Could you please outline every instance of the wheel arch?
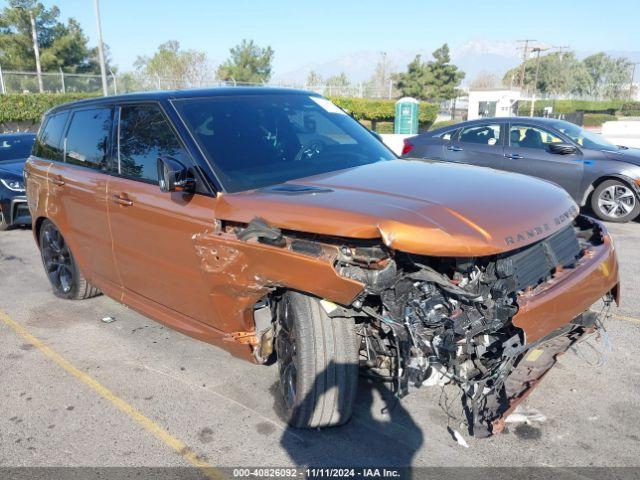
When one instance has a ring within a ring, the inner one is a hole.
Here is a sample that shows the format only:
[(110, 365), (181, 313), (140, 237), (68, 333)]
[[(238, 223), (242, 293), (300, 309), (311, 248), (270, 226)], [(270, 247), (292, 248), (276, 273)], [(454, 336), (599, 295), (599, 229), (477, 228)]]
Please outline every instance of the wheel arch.
[(40, 247), (40, 240), (39, 242), (40, 235), (40, 231), (45, 220), (47, 220), (51, 221), (51, 220), (44, 216), (39, 216), (33, 223), (33, 232), (34, 238), (39, 249)]
[(586, 189), (581, 202), (580, 206), (582, 207), (588, 205), (590, 201), (591, 196), (597, 187), (604, 182), (608, 180), (615, 180), (619, 181), (623, 183), (634, 191), (640, 201), (640, 192), (637, 185), (633, 181), (632, 179), (624, 175), (620, 174), (613, 173), (609, 173), (603, 175), (592, 182)]

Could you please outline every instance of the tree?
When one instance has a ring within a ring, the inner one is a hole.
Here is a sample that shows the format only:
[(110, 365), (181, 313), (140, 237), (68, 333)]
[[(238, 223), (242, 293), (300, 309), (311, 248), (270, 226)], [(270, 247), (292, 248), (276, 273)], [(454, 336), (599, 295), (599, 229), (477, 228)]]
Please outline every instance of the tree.
[(413, 61), (408, 65), (406, 72), (395, 75), (396, 86), (403, 95), (431, 101), (441, 101), (456, 98), (459, 94), (457, 87), (466, 74), (450, 63), (449, 46), (445, 44), (432, 53), (434, 60), (425, 63), (421, 61), (421, 56), (417, 55)]
[(136, 59), (134, 66), (143, 84), (158, 87), (157, 82), (161, 88), (178, 88), (202, 86), (211, 76), (211, 69), (206, 54), (200, 51), (181, 49), (178, 41), (167, 41), (159, 46), (157, 51), (152, 57), (140, 56)]
[(217, 75), (221, 80), (245, 83), (267, 83), (271, 77), (274, 52), (270, 46), (263, 48), (256, 45), (253, 40), (245, 40), (238, 45), (230, 49), (230, 58), (218, 68)]
[(583, 63), (591, 79), (591, 95), (606, 98), (620, 98), (625, 85), (630, 81), (631, 64), (626, 58), (622, 57), (614, 58), (602, 52), (584, 58)]
[[(581, 61), (577, 59), (573, 52), (555, 52), (540, 57), (538, 80), (535, 88), (537, 92), (549, 94), (572, 94), (595, 97), (608, 98), (619, 98), (624, 95), (629, 82), (631, 63), (625, 58), (615, 58), (603, 53), (594, 54)], [(531, 58), (525, 64), (525, 87), (533, 88), (537, 58)], [(519, 78), (520, 66), (508, 71), (503, 78), (503, 83), (508, 84), (512, 77)]]
[(9, 0), (7, 5), (0, 13), (0, 63), (3, 68), (9, 69), (35, 71), (35, 61), (29, 12), (34, 16), (43, 71), (62, 69), (67, 72), (88, 72), (95, 73), (99, 72), (99, 66), (97, 60), (97, 48), (91, 48), (87, 46), (88, 40), (77, 21), (70, 18), (66, 24), (58, 20), (60, 13), (58, 7), (54, 6), (48, 9), (35, 0)]
[(316, 72), (314, 70), (310, 70), (307, 76), (305, 84), (308, 86), (317, 86), (322, 84), (323, 80), (321, 76)]
[(350, 85), (350, 81), (344, 72), (340, 72), (342, 73), (328, 77), (325, 83), (327, 86), (336, 87), (346, 87)]
[(500, 81), (495, 74), (484, 71), (478, 73), (473, 81), (471, 82), (470, 87), (473, 90), (478, 90), (495, 88), (500, 86)]
[(365, 86), (368, 96), (375, 97), (386, 97), (389, 93), (389, 83), (392, 77), (391, 73), (394, 66), (388, 62), (387, 59), (386, 53), (382, 53), (380, 58), (377, 63), (374, 72), (371, 77), (366, 83)]

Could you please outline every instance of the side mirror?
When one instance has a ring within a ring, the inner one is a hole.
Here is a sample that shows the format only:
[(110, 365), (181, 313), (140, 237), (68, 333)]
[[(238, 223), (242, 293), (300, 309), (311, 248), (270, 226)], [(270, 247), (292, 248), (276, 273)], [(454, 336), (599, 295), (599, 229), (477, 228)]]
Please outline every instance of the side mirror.
[(554, 143), (550, 143), (549, 146), (550, 152), (563, 155), (574, 154), (577, 152), (577, 148), (573, 145), (567, 143), (559, 142)]
[(191, 176), (190, 172), (182, 163), (171, 157), (158, 157), (157, 161), (158, 179), (159, 186), (162, 192), (168, 192), (181, 191), (187, 193), (191, 193), (195, 192), (195, 179)]

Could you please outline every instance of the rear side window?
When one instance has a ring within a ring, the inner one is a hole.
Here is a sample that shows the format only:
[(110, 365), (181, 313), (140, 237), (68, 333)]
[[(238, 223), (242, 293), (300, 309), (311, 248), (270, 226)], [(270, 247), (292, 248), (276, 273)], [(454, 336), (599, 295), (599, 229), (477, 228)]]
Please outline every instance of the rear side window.
[(187, 155), (163, 114), (158, 105), (124, 105), (120, 111), (120, 116), (118, 149), (119, 169), (120, 174), (126, 177), (153, 182), (157, 182), (157, 160), (159, 156), (171, 157), (186, 165), (190, 163)]
[(474, 126), (466, 128), (461, 131), (459, 140), (460, 142), (486, 145), (493, 146), (501, 143), (500, 136), (500, 124), (493, 124), (491, 125)]
[(45, 120), (44, 126), (35, 142), (33, 154), (38, 157), (51, 160), (61, 161), (63, 156), (61, 142), (63, 132), (69, 114), (66, 111), (52, 115)]
[(94, 108), (96, 109), (81, 110), (73, 113), (67, 134), (65, 147), (66, 155), (65, 162), (72, 164), (102, 170), (106, 168), (108, 141), (112, 124), (112, 110), (108, 108)]

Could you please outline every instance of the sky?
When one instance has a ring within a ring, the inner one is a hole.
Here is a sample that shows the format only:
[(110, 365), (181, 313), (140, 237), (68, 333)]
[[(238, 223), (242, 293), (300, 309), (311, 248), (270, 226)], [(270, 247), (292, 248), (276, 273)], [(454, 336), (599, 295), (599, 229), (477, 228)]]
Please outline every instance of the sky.
[[(367, 50), (399, 50), (434, 49), (445, 42), (454, 47), (471, 40), (508, 41), (531, 38), (555, 45), (568, 45), (577, 51), (640, 51), (640, 2), (636, 0), (531, 0), (527, 1), (411, 0), (390, 1), (306, 0), (208, 0), (153, 1), (149, 0), (101, 0), (100, 5), (104, 41), (109, 46), (113, 62), (122, 71), (131, 70), (137, 55), (152, 55), (159, 44), (169, 40), (178, 40), (183, 48), (203, 50), (214, 64), (224, 61), (230, 49), (244, 38), (253, 39), (261, 46), (270, 45), (275, 51), (274, 70), (277, 75), (311, 63), (329, 61), (346, 54)], [(58, 5), (63, 18), (74, 17), (80, 22), (92, 45), (96, 45), (97, 37), (93, 0), (40, 0), (47, 6)]]

